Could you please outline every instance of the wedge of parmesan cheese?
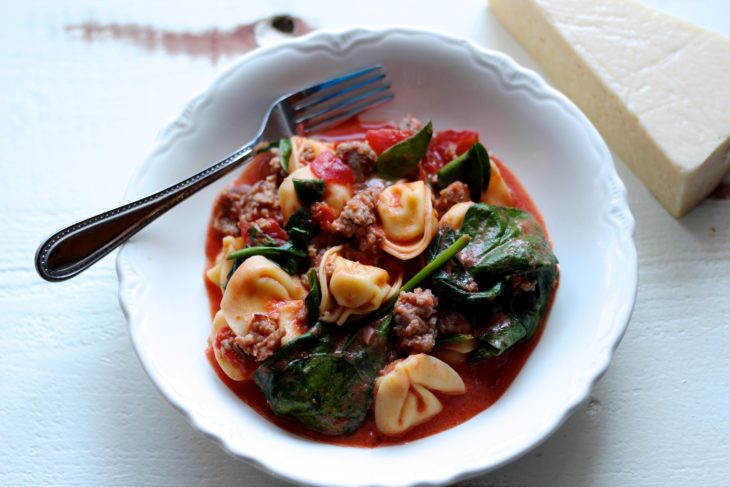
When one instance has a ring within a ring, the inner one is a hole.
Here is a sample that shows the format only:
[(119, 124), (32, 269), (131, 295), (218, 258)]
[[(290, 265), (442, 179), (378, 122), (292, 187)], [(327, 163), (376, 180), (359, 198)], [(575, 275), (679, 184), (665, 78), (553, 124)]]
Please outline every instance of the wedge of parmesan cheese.
[(718, 35), (630, 0), (489, 0), (492, 10), (508, 30), (541, 65), (554, 82), (584, 111), (612, 147), (672, 215), (681, 216), (697, 204), (716, 187), (730, 167), (730, 39)]

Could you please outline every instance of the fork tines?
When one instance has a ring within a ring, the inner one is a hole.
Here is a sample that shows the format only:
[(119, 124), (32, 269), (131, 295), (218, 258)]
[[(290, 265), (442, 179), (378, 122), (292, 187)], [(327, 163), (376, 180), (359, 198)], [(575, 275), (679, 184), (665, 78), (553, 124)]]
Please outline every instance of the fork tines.
[(302, 91), (292, 105), (295, 123), (306, 133), (327, 128), (394, 98), (383, 67), (378, 64), (319, 84)]

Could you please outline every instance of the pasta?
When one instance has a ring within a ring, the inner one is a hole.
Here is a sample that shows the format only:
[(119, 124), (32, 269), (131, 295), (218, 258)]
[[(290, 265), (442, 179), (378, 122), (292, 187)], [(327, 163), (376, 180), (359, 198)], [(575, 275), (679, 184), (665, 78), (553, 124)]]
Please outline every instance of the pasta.
[(245, 379), (244, 375), (239, 367), (235, 362), (238, 357), (232, 349), (231, 340), (235, 335), (231, 331), (225, 318), (219, 310), (213, 320), (213, 325), (209, 341), (213, 350), (216, 361), (225, 374), (234, 381), (241, 381)]
[(226, 256), (232, 251), (241, 249), (244, 245), (242, 237), (225, 236), (222, 241), (222, 248), (216, 257), (215, 263), (206, 273), (207, 278), (212, 282), (222, 288), (226, 286), (229, 274), (232, 268), (233, 262), (226, 259)]
[(378, 214), (382, 222), (383, 231), (385, 235), (381, 247), (387, 253), (403, 260), (411, 259), (419, 255), (426, 249), (437, 230), (438, 221), (432, 205), (432, 196), (431, 191), (422, 180), (413, 182), (400, 182), (386, 188), (378, 195), (377, 208)]
[(323, 152), (334, 150), (332, 144), (315, 140), (316, 139), (307, 138), (295, 135), (291, 137), (292, 149), (292, 153), (288, 164), (290, 174), (309, 164), (320, 154)]
[(364, 315), (379, 308), (385, 301), (397, 293), (401, 283), (400, 276), (392, 286), (388, 272), (381, 268), (346, 259), (338, 255), (342, 247), (338, 246), (330, 249), (324, 254), (318, 273), (322, 296), (320, 307), (321, 320), (342, 325), (351, 317)]
[(439, 227), (447, 226), (455, 230), (460, 228), (466, 213), (473, 204), (473, 202), (461, 202), (454, 205), (443, 215), (439, 221)]
[[(309, 166), (303, 166), (298, 169), (285, 178), (279, 188), (279, 200), (284, 221), (287, 222), (291, 216), (297, 211), (303, 207), (296, 193), (293, 181), (294, 179), (305, 180), (312, 180), (317, 179), (312, 172)], [(347, 185), (330, 182), (326, 182), (323, 200), (338, 215), (352, 195), (352, 188)]]
[(375, 386), (376, 394), (374, 411), (376, 425), (381, 432), (388, 435), (398, 435), (417, 425), (430, 419), (442, 411), (442, 406), (439, 400), (431, 391), (435, 391), (447, 394), (465, 394), (465, 385), (460, 376), (448, 365), (435, 357), (424, 354), (416, 354), (394, 364), (390, 370), (376, 380)]
[(304, 299), (306, 293), (300, 281), (289, 275), (273, 262), (263, 256), (252, 256), (244, 261), (233, 274), (225, 290), (221, 303), (221, 311), (232, 330), (239, 336), (248, 333), (253, 313), (266, 313), (272, 310), (273, 305), (280, 302)]
[(491, 174), (489, 184), (487, 188), (481, 195), (481, 202), (501, 206), (512, 206), (513, 204), (512, 195), (503, 178), (498, 166), (494, 162), (490, 157), (490, 164)]

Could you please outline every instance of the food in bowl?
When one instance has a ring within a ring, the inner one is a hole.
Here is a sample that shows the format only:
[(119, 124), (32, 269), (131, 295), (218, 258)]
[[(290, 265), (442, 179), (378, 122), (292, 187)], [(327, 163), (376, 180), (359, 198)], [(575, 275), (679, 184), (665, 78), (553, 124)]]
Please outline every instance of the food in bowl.
[(324, 441), (357, 446), (377, 446), (414, 440), (460, 424), (493, 404), (511, 383), (536, 344), (558, 282), (558, 262), (550, 247), (544, 223), (532, 200), (503, 163), (490, 156), (474, 131), (433, 130), (432, 125), (408, 116), (401, 124), (352, 122), (314, 137), (295, 136), (265, 144), (237, 180), (217, 197), (210, 222), (206, 250), (208, 261), (206, 275), (213, 319), (208, 352), (215, 369), (230, 388), (255, 410), (284, 429)]

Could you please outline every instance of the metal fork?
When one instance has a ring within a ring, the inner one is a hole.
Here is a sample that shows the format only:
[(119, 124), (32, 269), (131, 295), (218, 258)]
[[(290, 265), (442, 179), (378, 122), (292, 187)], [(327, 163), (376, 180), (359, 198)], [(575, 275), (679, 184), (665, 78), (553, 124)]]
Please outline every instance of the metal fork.
[(251, 159), (257, 145), (264, 141), (272, 141), (298, 134), (308, 135), (335, 125), (364, 111), (393, 98), (384, 68), (378, 64), (328, 80), (282, 97), (275, 101), (269, 109), (258, 133), (253, 139), (226, 158), (191, 177), (152, 195), (82, 221), (60, 231), (48, 238), (37, 250), (35, 260), (36, 269), (40, 276), (49, 281), (62, 281), (75, 276), (101, 259), (157, 218), (185, 199)]

